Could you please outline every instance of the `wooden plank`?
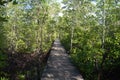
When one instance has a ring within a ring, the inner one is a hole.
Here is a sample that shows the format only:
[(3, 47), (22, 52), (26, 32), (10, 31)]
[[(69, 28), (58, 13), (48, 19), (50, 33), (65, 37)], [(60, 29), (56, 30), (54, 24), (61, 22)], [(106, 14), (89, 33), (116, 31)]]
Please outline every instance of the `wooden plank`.
[(75, 67), (70, 61), (68, 54), (66, 54), (65, 50), (61, 45), (60, 41), (57, 39), (54, 43), (52, 49), (50, 53), (50, 55), (47, 62), (47, 65), (42, 75), (41, 80), (84, 80), (79, 72)]

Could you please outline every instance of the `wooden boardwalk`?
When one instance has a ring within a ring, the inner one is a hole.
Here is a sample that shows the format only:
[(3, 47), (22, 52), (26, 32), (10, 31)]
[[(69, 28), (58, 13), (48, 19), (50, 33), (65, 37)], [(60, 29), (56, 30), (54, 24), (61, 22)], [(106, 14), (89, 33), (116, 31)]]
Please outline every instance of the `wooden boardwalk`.
[(54, 43), (52, 49), (50, 53), (50, 55), (47, 62), (47, 65), (42, 75), (41, 80), (84, 80), (80, 74), (79, 72), (70, 61), (68, 55), (69, 54), (66, 54), (65, 50), (61, 45), (60, 41), (57, 39)]

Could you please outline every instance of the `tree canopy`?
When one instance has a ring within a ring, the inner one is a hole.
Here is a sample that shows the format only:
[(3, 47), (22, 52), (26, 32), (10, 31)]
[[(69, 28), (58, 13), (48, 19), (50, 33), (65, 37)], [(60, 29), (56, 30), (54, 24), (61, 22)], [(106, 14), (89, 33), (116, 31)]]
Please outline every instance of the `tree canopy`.
[[(118, 80), (120, 75), (118, 74), (120, 63), (120, 8), (120, 1), (118, 0), (63, 0), (62, 2), (53, 0), (0, 0), (0, 70), (1, 80), (6, 80), (10, 78), (10, 73), (8, 73), (4, 71), (10, 64), (11, 63), (7, 64), (9, 59), (15, 55), (22, 54), (32, 55), (33, 53), (37, 55), (42, 55), (42, 58), (48, 52), (55, 38), (59, 38), (64, 46), (72, 61), (78, 68), (82, 73), (85, 79), (86, 80), (107, 80), (105, 79), (112, 80)], [(24, 75), (24, 73), (20, 72), (18, 72), (18, 76)], [(25, 74), (33, 73), (32, 72), (32, 71), (26, 71)], [(42, 59), (40, 59), (41, 63)], [(36, 66), (35, 69), (36, 71)]]

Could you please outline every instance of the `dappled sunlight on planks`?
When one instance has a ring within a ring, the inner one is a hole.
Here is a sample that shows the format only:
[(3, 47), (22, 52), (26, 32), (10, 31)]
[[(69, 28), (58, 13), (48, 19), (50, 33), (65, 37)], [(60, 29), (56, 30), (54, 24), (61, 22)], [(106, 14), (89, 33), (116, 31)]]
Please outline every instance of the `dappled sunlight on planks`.
[(68, 55), (68, 53), (67, 55), (65, 50), (61, 45), (61, 44), (59, 40), (56, 40), (53, 45), (52, 49), (50, 53), (50, 55), (48, 59), (46, 68), (45, 68), (43, 73), (42, 76), (41, 80), (84, 80), (80, 74), (79, 72), (70, 61)]
[(57, 50), (66, 51), (62, 48), (60, 47), (52, 47), (53, 50)]

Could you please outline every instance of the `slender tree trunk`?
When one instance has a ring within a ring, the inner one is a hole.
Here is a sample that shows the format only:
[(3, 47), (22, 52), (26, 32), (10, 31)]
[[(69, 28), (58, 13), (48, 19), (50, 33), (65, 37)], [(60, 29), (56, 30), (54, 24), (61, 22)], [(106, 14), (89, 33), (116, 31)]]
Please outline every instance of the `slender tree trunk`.
[(43, 37), (42, 33), (43, 35), (42, 29), (43, 31), (42, 26), (40, 26), (40, 38), (41, 36), (40, 41), (40, 51), (42, 51), (42, 47)]
[(105, 18), (105, 0), (103, 0), (103, 13), (102, 11), (103, 15), (102, 19), (103, 23), (102, 21), (103, 25), (102, 32), (102, 48), (104, 51), (103, 50), (103, 54), (102, 58), (103, 56), (102, 60), (98, 73), (98, 80), (101, 80), (103, 72), (102, 74), (103, 66), (103, 64), (105, 60), (106, 57), (104, 56), (106, 55), (105, 50), (105, 35), (106, 31)]
[(72, 50), (73, 44), (72, 46), (73, 40), (73, 39), (74, 27), (72, 25), (71, 32), (71, 39), (70, 48), (70, 52)]

